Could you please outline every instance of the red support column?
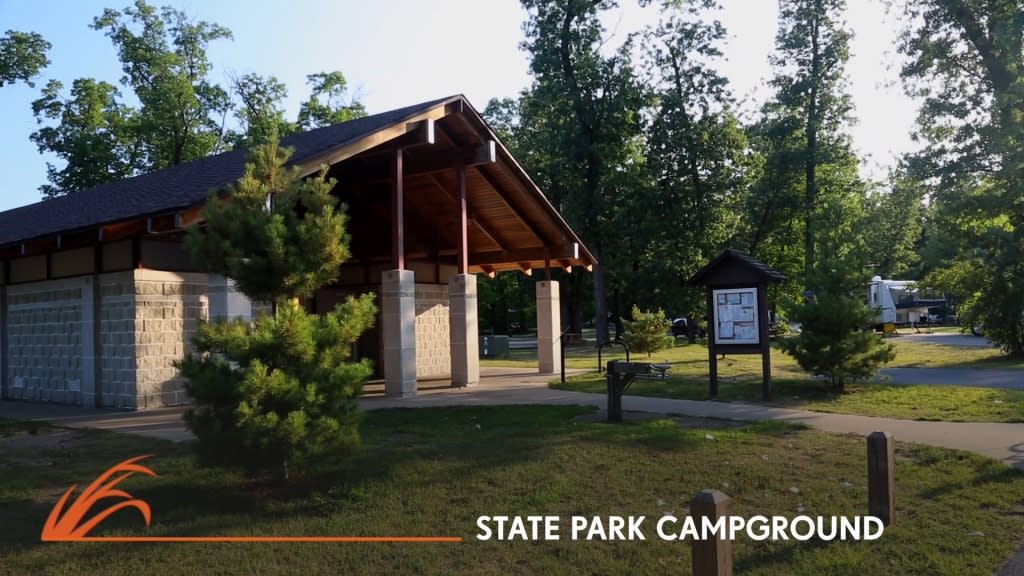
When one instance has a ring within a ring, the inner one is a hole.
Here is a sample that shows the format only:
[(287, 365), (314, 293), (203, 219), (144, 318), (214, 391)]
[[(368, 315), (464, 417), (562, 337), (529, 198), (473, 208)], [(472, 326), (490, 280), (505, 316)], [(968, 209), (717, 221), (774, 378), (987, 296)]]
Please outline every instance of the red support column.
[(403, 151), (399, 148), (395, 153), (392, 170), (392, 261), (395, 269), (405, 269), (404, 250), (404, 245), (403, 172)]

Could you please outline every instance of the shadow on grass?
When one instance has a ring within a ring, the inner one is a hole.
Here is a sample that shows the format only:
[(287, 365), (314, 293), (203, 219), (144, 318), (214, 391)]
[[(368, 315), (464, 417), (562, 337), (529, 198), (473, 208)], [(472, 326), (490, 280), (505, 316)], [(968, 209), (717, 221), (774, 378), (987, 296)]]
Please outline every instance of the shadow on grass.
[[(701, 401), (710, 400), (725, 402), (740, 402), (762, 404), (771, 406), (799, 408), (805, 404), (838, 400), (846, 395), (860, 392), (860, 387), (852, 386), (845, 392), (837, 392), (830, 390), (825, 382), (808, 379), (773, 379), (773, 401), (762, 402), (762, 383), (760, 375), (754, 376), (745, 374), (737, 376), (724, 376), (720, 378), (718, 397), (711, 397), (707, 379), (684, 376), (669, 376), (664, 379), (636, 380), (626, 394), (631, 396), (658, 397)], [(569, 379), (564, 385), (556, 381), (551, 388), (602, 394), (606, 389), (605, 377), (594, 374), (586, 374)]]
[[(964, 452), (960, 452), (919, 445), (905, 450), (900, 450), (904, 456), (913, 459), (918, 466), (929, 467), (943, 466), (952, 463), (969, 466), (970, 474), (958, 481), (954, 478), (921, 492), (920, 496), (928, 500), (935, 500), (957, 492), (973, 490), (983, 487), (999, 492), (999, 485), (1008, 485), (1024, 477), (1024, 470), (1006, 466), (1000, 462)], [(897, 465), (897, 483), (899, 480), (899, 474)]]
[(756, 569), (764, 571), (767, 566), (774, 566), (778, 568), (780, 573), (788, 573), (790, 567), (799, 564), (800, 557), (811, 554), (815, 551), (826, 548), (833, 543), (816, 539), (812, 540), (789, 542), (782, 546), (764, 543), (754, 548), (755, 552), (741, 556), (735, 561), (734, 568), (736, 574), (744, 574)]

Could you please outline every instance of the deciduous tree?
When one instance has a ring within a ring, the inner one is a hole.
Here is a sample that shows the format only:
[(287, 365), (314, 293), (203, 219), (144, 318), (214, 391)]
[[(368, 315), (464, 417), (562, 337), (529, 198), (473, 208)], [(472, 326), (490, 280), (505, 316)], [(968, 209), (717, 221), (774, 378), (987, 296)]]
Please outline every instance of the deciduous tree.
[(703, 290), (688, 285), (685, 281), (732, 241), (739, 229), (743, 203), (748, 184), (747, 136), (730, 109), (732, 102), (727, 80), (714, 69), (727, 33), (721, 23), (709, 17), (718, 6), (713, 0), (667, 3), (657, 26), (647, 31), (643, 45), (648, 81), (654, 105), (647, 132), (645, 156), (650, 186), (635, 202), (638, 227), (645, 234), (640, 246), (642, 274), (637, 275), (643, 282), (641, 289), (649, 301), (696, 319), (703, 310)]
[[(73, 81), (71, 95), (63, 96), (61, 82), (50, 82), (33, 106), (38, 121), (45, 126), (31, 136), (42, 152), (54, 153), (65, 164), (63, 168), (49, 167), (49, 183), (40, 188), (46, 196), (65, 194), (135, 174), (173, 166), (223, 150), (224, 119), (230, 107), (229, 93), (210, 79), (212, 67), (207, 55), (209, 44), (217, 40), (231, 38), (231, 32), (219, 25), (191, 20), (184, 12), (167, 7), (158, 9), (140, 0), (133, 5), (120, 11), (107, 9), (93, 21), (91, 28), (104, 32), (111, 40), (122, 66), (121, 86), (127, 93), (123, 95), (106, 82), (85, 78)], [(95, 144), (99, 146), (96, 156), (89, 152)], [(139, 104), (130, 106), (125, 103), (134, 100)]]
[(986, 334), (1010, 354), (1024, 357), (1024, 223), (1024, 53), (1024, 4), (1019, 0), (902, 0), (903, 20), (908, 23), (900, 49), (907, 58), (901, 71), (909, 93), (921, 99), (918, 136), (927, 146), (912, 159), (918, 177), (933, 184), (937, 224), (951, 232), (957, 255), (932, 280), (965, 299), (960, 312), (964, 323), (984, 323)]
[(530, 69), (534, 81), (520, 106), (524, 124), (542, 123), (533, 129), (543, 133), (548, 147), (556, 147), (558, 154), (544, 154), (544, 159), (552, 163), (543, 168), (558, 185), (548, 189), (563, 212), (580, 233), (599, 262), (594, 268), (592, 276), (597, 337), (601, 342), (608, 339), (608, 270), (616, 266), (614, 259), (603, 257), (615, 245), (624, 226), (621, 216), (622, 199), (631, 196), (620, 175), (636, 157), (634, 144), (640, 136), (640, 112), (645, 105), (644, 95), (633, 68), (631, 57), (633, 42), (629, 36), (617, 50), (606, 50), (605, 31), (600, 20), (601, 12), (616, 6), (613, 0), (522, 0), (529, 16), (524, 28), (526, 39), (523, 45), (530, 57)]
[(51, 47), (50, 43), (37, 33), (8, 30), (0, 39), (0, 88), (21, 81), (30, 86), (34, 86), (32, 80), (50, 63), (46, 54)]
[(777, 51), (772, 60), (777, 72), (771, 81), (781, 111), (799, 123), (790, 127), (799, 131), (803, 150), (801, 159), (804, 174), (803, 201), (804, 269), (808, 275), (813, 270), (816, 250), (817, 214), (821, 185), (818, 178), (821, 165), (834, 162), (844, 143), (841, 130), (849, 120), (852, 104), (846, 90), (845, 65), (849, 57), (849, 40), (851, 36), (842, 19), (846, 0), (781, 0), (779, 6), (779, 30), (776, 40)]
[(340, 71), (322, 72), (307, 76), (307, 82), (311, 87), (311, 96), (300, 105), (297, 123), (300, 129), (305, 130), (346, 122), (350, 120), (366, 116), (365, 107), (353, 96), (348, 96), (348, 84), (346, 79)]

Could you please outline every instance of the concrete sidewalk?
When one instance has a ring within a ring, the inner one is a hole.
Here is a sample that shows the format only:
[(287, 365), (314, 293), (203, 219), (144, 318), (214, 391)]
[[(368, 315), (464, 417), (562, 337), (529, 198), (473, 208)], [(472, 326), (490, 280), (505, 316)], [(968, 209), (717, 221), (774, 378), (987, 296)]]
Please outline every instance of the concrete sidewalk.
[(875, 381), (902, 385), (952, 385), (974, 387), (1019, 390), (1024, 390), (1024, 370), (1000, 369), (943, 368), (883, 368)]
[[(897, 440), (970, 451), (999, 460), (1024, 470), (1024, 423), (966, 423), (919, 421), (814, 412), (735, 403), (654, 398), (626, 395), (623, 400), (623, 410), (743, 421), (776, 420), (804, 424), (826, 432), (863, 435), (879, 430), (891, 432)], [(606, 406), (606, 395), (556, 390), (536, 385), (513, 385), (499, 388), (485, 387), (443, 394), (424, 394), (404, 399), (394, 400), (381, 398), (364, 400), (363, 407), (368, 410), (385, 408), (460, 405), (546, 404)]]
[[(825, 432), (865, 435), (877, 430), (890, 431), (897, 440), (970, 451), (996, 459), (1024, 470), (1024, 424), (930, 422), (813, 412), (743, 404), (627, 396), (623, 400), (624, 410), (666, 414), (747, 421), (758, 420), (776, 420), (805, 424)], [(606, 408), (606, 395), (550, 389), (546, 384), (554, 376), (538, 374), (528, 369), (507, 369), (487, 368), (480, 384), (472, 388), (453, 389), (444, 382), (423, 383), (417, 396), (401, 399), (387, 399), (370, 384), (361, 405), (365, 410), (446, 406), (475, 406), (513, 404), (585, 405)], [(103, 411), (52, 405), (15, 402), (0, 402), (0, 417), (42, 420), (65, 426), (100, 428), (180, 441), (192, 439), (181, 419), (182, 407), (132, 412)], [(581, 371), (569, 369), (568, 374)]]

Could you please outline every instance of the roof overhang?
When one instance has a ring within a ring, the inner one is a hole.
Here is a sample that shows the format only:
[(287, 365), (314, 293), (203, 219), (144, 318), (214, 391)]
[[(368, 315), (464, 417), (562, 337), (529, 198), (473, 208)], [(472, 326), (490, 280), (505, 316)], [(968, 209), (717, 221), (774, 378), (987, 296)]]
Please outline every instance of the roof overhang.
[[(390, 122), (343, 141), (336, 142), (292, 159), (303, 175), (312, 175), (327, 167), (334, 176), (360, 175), (353, 184), (371, 186), (379, 180), (386, 184), (390, 174), (381, 171), (380, 159), (395, 150), (403, 150), (405, 171), (405, 196), (413, 207), (422, 209), (427, 221), (411, 224), (415, 228), (427, 229), (450, 226), (450, 216), (443, 205), (454, 202), (454, 167), (461, 162), (468, 172), (470, 239), (468, 250), (469, 271), (491, 274), (507, 269), (528, 273), (535, 268), (590, 268), (597, 261), (472, 105), (460, 95), (430, 103)], [(178, 234), (187, 227), (202, 223), (203, 200), (19, 240), (0, 245), (0, 261), (128, 238)], [(427, 252), (437, 261), (448, 261), (455, 253), (440, 241)], [(59, 210), (60, 199), (39, 203)], [(354, 201), (343, 198), (354, 209)], [(342, 178), (339, 187), (350, 183)]]

